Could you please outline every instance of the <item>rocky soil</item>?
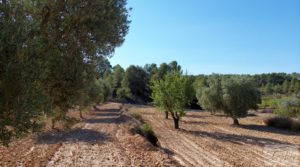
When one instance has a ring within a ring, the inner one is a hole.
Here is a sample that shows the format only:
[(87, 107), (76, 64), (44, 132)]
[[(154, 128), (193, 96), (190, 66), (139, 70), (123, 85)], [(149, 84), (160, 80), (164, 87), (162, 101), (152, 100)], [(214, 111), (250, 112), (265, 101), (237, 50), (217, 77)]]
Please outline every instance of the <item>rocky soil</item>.
[(102, 106), (98, 106), (97, 109), (91, 112), (87, 120), (77, 124), (73, 128), (67, 132), (44, 133), (39, 135), (33, 135), (11, 143), (9, 147), (0, 146), (0, 166), (59, 166), (63, 167), (68, 166), (88, 167), (95, 166), (181, 166), (163, 150), (150, 144), (147, 140), (132, 130), (134, 128), (130, 117), (122, 115), (121, 104), (115, 103), (109, 103)]
[[(161, 147), (165, 149), (175, 159), (183, 166), (239, 166), (243, 167), (248, 166), (254, 167), (269, 166), (300, 166), (300, 135), (299, 133), (267, 127), (263, 124), (262, 120), (265, 115), (255, 114), (246, 118), (240, 119), (241, 126), (232, 126), (232, 120), (221, 115), (212, 115), (207, 112), (192, 110), (187, 112), (187, 115), (180, 121), (180, 130), (174, 130), (172, 118), (165, 120), (163, 114), (156, 111), (153, 107), (138, 105), (130, 105), (130, 111), (140, 113), (145, 120), (150, 123), (158, 137)], [(290, 151), (282, 152), (281, 155), (273, 149), (267, 148), (276, 148), (284, 146), (284, 149), (288, 148), (292, 148)]]

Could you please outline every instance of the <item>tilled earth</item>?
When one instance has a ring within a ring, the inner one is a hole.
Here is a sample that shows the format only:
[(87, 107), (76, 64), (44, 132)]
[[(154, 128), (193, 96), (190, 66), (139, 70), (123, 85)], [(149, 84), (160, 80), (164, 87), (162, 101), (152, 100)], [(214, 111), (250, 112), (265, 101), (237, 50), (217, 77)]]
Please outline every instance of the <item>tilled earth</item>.
[(15, 142), (11, 143), (9, 147), (0, 147), (0, 166), (59, 166), (63, 167), (70, 166), (87, 167), (94, 166), (181, 166), (161, 149), (153, 146), (141, 136), (132, 131), (132, 127), (131, 120), (121, 114), (120, 104), (114, 103), (109, 103), (100, 107), (95, 111), (91, 112), (91, 117), (84, 122), (76, 124), (70, 131), (57, 133), (45, 134), (37, 136), (31, 136)]
[[(181, 165), (186, 166), (246, 166), (260, 167), (263, 166), (300, 166), (300, 133), (287, 131), (264, 126), (262, 120), (264, 116), (260, 116), (253, 115), (246, 118), (240, 119), (241, 126), (232, 126), (232, 120), (221, 115), (211, 115), (210, 113), (201, 111), (188, 111), (186, 115), (180, 122), (180, 130), (174, 130), (172, 118), (165, 120), (163, 114), (156, 111), (153, 107), (138, 105), (130, 105), (130, 111), (141, 113), (142, 117), (151, 125), (158, 137), (161, 146), (168, 154), (173, 156)], [(281, 148), (286, 151), (277, 153), (275, 148)]]

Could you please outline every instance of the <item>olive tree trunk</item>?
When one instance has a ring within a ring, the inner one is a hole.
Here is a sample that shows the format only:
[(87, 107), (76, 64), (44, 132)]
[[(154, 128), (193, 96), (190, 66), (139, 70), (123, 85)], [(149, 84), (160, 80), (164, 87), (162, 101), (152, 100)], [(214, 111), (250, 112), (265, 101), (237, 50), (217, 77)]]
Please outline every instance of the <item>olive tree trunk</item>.
[(176, 112), (174, 113), (175, 112), (170, 112), (174, 122), (174, 127), (175, 129), (179, 129), (179, 121), (180, 117), (179, 116)]
[(233, 118), (233, 125), (240, 125), (238, 119), (237, 118)]
[(174, 127), (175, 129), (179, 129), (179, 119), (175, 118), (173, 118), (174, 123)]

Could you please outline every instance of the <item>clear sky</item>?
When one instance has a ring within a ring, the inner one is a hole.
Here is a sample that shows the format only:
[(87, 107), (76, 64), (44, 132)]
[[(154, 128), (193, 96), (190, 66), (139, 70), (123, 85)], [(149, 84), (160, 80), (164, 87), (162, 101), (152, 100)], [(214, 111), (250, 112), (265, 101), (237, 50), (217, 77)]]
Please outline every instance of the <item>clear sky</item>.
[(147, 63), (154, 63), (158, 64), (175, 60), (186, 70), (192, 74), (229, 73), (248, 74), (276, 72), (300, 72), (300, 0), (128, 0), (128, 6), (133, 8), (130, 13), (132, 21), (129, 32), (123, 45), (116, 49), (114, 56), (110, 60), (112, 65), (119, 64), (125, 68), (132, 64), (143, 66)]

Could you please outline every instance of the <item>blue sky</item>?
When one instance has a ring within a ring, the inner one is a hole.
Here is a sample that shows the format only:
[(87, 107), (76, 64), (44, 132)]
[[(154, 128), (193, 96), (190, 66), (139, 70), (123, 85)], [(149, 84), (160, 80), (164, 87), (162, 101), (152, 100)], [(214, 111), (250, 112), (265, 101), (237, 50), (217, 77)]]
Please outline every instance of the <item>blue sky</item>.
[(110, 60), (112, 65), (119, 64), (126, 68), (131, 64), (143, 66), (147, 63), (154, 63), (158, 64), (175, 60), (186, 70), (191, 74), (229, 73), (244, 74), (250, 74), (276, 72), (300, 72), (300, 0), (128, 0), (128, 6), (133, 8), (130, 13), (132, 21), (129, 32), (123, 45), (117, 49), (114, 55)]

